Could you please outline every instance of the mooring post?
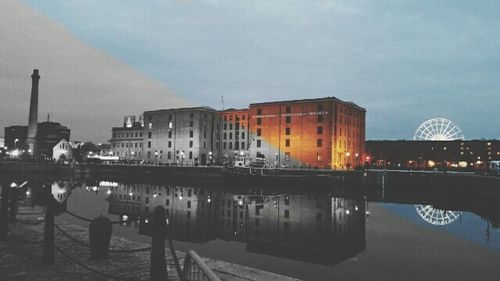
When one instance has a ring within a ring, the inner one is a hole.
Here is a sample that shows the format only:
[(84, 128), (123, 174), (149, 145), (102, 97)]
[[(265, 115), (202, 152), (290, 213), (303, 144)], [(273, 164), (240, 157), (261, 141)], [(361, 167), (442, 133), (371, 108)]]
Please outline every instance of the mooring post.
[(11, 187), (10, 195), (10, 207), (9, 222), (14, 223), (16, 222), (16, 218), (18, 203), (17, 205), (18, 197), (18, 189), (16, 185), (15, 187)]
[(7, 240), (8, 224), (8, 204), (10, 187), (6, 185), (3, 185), (2, 188), (1, 211), (0, 209), (0, 240), (5, 241)]
[(89, 233), (90, 247), (91, 257), (94, 259), (103, 259), (108, 257), (110, 243), (112, 231), (112, 223), (109, 218), (101, 216), (93, 219), (89, 226)]
[(150, 281), (163, 281), (168, 280), (167, 272), (166, 268), (165, 251), (166, 224), (165, 215), (165, 209), (161, 206), (157, 206), (154, 211), (153, 223), (152, 242), (151, 260), (150, 275)]
[(54, 223), (54, 213), (55, 205), (56, 201), (53, 195), (49, 189), (46, 196), (45, 224), (44, 233), (44, 237), (43, 258), (45, 265), (50, 265), (55, 263), (55, 246)]

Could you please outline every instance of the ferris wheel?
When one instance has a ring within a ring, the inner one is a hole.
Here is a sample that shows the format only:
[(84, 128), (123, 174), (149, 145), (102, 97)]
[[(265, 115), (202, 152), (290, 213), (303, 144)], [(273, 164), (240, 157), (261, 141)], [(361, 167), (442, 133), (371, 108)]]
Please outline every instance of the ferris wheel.
[(419, 126), (416, 131), (414, 136), (414, 140), (430, 140), (434, 141), (451, 140), (455, 140), (464, 139), (464, 136), (459, 126), (454, 122), (444, 118), (434, 118), (426, 121)]
[(430, 205), (415, 205), (416, 210), (420, 217), (429, 223), (435, 225), (445, 225), (453, 223), (461, 214), (459, 211), (453, 211), (437, 209)]

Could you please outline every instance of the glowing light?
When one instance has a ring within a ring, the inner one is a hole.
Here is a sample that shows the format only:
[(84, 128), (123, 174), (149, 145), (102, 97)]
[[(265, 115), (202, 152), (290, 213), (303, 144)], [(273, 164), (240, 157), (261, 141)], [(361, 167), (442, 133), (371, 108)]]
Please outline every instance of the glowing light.
[(243, 205), (243, 201), (241, 200), (239, 200), (238, 203), (240, 206)]
[(346, 210), (346, 215), (349, 215), (350, 213), (350, 211), (348, 210)]
[(99, 186), (112, 187), (117, 187), (118, 185), (118, 183), (117, 182), (105, 181), (100, 181), (99, 184)]
[(26, 192), (26, 196), (30, 196), (31, 193), (28, 189)]
[(108, 189), (107, 192), (108, 196), (109, 195), (112, 193), (110, 189)]
[(355, 211), (358, 211), (359, 210), (358, 206), (355, 206)]
[(155, 198), (158, 196), (155, 192), (153, 195), (154, 199)]
[(14, 182), (12, 182), (10, 186), (12, 188), (18, 187), (16, 186), (18, 185)]
[(433, 167), (435, 166), (435, 162), (431, 160), (428, 161), (428, 166), (432, 168)]
[(133, 193), (131, 192), (129, 192), (129, 196), (133, 196)]
[(127, 221), (129, 217), (126, 215), (122, 215), (122, 221)]
[(207, 202), (210, 203), (211, 203), (211, 199), (212, 198), (208, 197)]
[(145, 222), (146, 224), (150, 222), (149, 221), (146, 217)]

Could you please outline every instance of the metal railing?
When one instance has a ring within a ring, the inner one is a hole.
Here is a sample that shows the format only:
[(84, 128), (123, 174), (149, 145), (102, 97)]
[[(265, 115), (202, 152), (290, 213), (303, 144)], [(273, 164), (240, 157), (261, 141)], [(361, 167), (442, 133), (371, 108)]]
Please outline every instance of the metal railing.
[(191, 250), (186, 254), (184, 261), (183, 276), (186, 281), (222, 281), (206, 264), (200, 257), (197, 253)]

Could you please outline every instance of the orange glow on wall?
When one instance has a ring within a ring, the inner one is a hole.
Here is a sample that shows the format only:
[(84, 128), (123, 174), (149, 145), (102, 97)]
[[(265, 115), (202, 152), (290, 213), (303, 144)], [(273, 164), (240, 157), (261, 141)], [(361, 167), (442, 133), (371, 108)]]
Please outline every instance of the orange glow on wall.
[(351, 103), (347, 103), (334, 98), (318, 99), (250, 104), (249, 116), (251, 139), (250, 154), (260, 152), (272, 163), (276, 166), (306, 166), (310, 167), (344, 169), (351, 168), (364, 163), (365, 119), (365, 110)]

